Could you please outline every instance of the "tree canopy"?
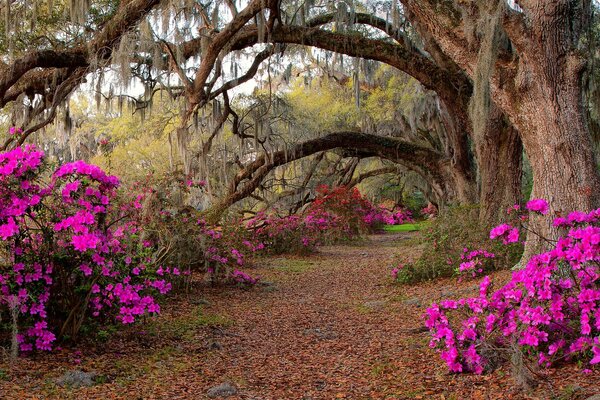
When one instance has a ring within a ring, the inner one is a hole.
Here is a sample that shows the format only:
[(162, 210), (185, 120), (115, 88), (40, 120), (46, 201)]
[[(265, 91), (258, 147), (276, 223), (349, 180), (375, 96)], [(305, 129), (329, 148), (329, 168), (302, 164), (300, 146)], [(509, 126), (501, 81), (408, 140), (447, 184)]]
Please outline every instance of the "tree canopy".
[[(591, 1), (556, 1), (550, 6), (541, 1), (365, 1), (218, 1), (167, 0), (91, 1), (12, 1), (3, 4), (1, 102), (8, 125), (20, 127), (22, 134), (6, 136), (2, 148), (11, 148), (53, 123), (68, 135), (74, 125), (70, 99), (75, 92), (87, 93), (100, 109), (124, 119), (127, 112), (141, 116), (158, 138), (170, 142), (170, 167), (205, 180), (216, 167), (223, 176), (212, 184), (215, 201), (238, 187), (237, 176), (258, 188), (268, 172), (248, 173), (254, 161), (286, 153), (288, 148), (345, 131), (364, 138), (374, 135), (410, 142), (416, 152), (397, 152), (394, 162), (421, 177), (432, 201), (439, 205), (481, 202), (481, 221), (498, 221), (498, 211), (520, 200), (523, 148), (534, 176), (533, 197), (556, 197), (555, 209), (590, 208), (597, 204), (598, 181), (592, 142), (595, 113), (595, 53), (588, 51), (595, 43), (594, 7)], [(359, 159), (374, 155), (368, 151), (359, 151), (349, 138), (340, 142), (337, 155)], [(415, 161), (415, 153), (431, 150), (440, 161), (424, 166)], [(92, 147), (106, 140), (103, 129), (95, 130)], [(170, 117), (151, 117), (155, 110), (173, 110)], [(567, 161), (577, 178), (564, 173)], [(250, 82), (260, 85), (250, 94), (247, 89)], [(134, 136), (125, 140), (137, 147)]]

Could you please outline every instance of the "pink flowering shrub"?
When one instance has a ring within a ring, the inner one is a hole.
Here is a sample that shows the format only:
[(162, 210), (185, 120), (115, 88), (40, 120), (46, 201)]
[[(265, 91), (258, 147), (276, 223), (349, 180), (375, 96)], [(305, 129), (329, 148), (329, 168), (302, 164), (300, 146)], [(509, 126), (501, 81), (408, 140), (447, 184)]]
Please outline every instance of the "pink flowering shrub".
[(342, 186), (331, 188), (326, 185), (323, 185), (317, 188), (317, 195), (315, 199), (308, 209), (308, 213), (316, 213), (320, 215), (329, 214), (334, 215), (337, 219), (338, 233), (348, 238), (354, 237), (363, 233), (371, 233), (380, 230), (388, 221), (388, 211), (374, 205), (367, 199), (363, 196), (357, 188), (349, 188)]
[(316, 199), (303, 213), (281, 217), (260, 213), (247, 221), (247, 228), (253, 233), (253, 237), (265, 245), (265, 250), (273, 254), (290, 253), (302, 254), (313, 252), (318, 245), (335, 243), (353, 238), (363, 233), (373, 232), (378, 230), (387, 223), (403, 223), (411, 219), (410, 212), (405, 210), (399, 210), (393, 213), (374, 205), (361, 195), (357, 188), (349, 189), (343, 186), (331, 189), (324, 185), (319, 187)]
[(405, 266), (402, 264), (398, 264), (398, 265), (391, 269), (391, 275), (394, 281), (402, 282), (404, 276), (403, 274), (403, 270)]
[[(487, 276), (482, 280), (478, 297), (443, 301), (432, 305), (426, 312), (426, 325), (432, 333), (431, 347), (436, 348), (452, 372), (470, 372), (481, 373), (487, 368), (493, 367), (492, 348), (509, 349), (523, 355), (527, 361), (535, 363), (542, 367), (549, 367), (563, 360), (580, 360), (586, 365), (600, 364), (600, 248), (600, 209), (587, 213), (575, 211), (566, 216), (554, 219), (554, 225), (568, 228), (568, 232), (555, 243), (549, 251), (533, 256), (527, 263), (525, 268), (514, 272), (510, 281), (496, 292), (490, 292), (491, 280)], [(507, 241), (513, 227), (495, 227), (490, 236)], [(533, 212), (544, 213), (548, 210), (546, 201), (537, 200), (528, 203), (526, 208)]]
[(255, 254), (262, 252), (265, 247), (245, 227), (241, 221), (232, 221), (217, 225), (208, 224), (199, 211), (188, 205), (184, 200), (194, 194), (202, 196), (206, 182), (192, 179), (188, 176), (176, 172), (157, 179), (151, 177), (140, 185), (145, 188), (150, 188), (142, 204), (140, 222), (145, 228), (140, 236), (140, 240), (151, 244), (154, 255), (162, 264), (177, 265), (182, 277), (173, 282), (179, 289), (188, 290), (194, 273), (204, 274), (207, 282), (214, 284), (239, 283), (234, 273), (242, 268), (250, 268)]
[[(397, 283), (412, 283), (444, 277), (458, 276), (463, 279), (467, 277), (471, 278), (513, 265), (518, 261), (522, 252), (522, 244), (518, 241), (506, 246), (489, 238), (489, 231), (481, 226), (479, 220), (479, 208), (475, 206), (451, 207), (444, 213), (431, 221), (428, 226), (420, 231), (420, 241), (423, 245), (423, 251), (414, 262), (407, 263), (398, 275)], [(469, 244), (469, 249), (465, 249), (465, 243)]]
[(258, 241), (264, 244), (264, 250), (271, 254), (281, 254), (285, 253), (304, 254), (314, 251), (317, 245), (321, 244), (325, 241), (332, 241), (340, 236), (338, 218), (331, 214), (318, 212), (314, 210), (302, 215), (293, 215), (282, 217), (260, 213), (247, 221), (247, 227)]
[[(19, 330), (17, 338), (21, 350), (50, 350), (57, 337), (75, 337), (90, 315), (100, 320), (116, 320), (124, 324), (131, 323), (144, 314), (157, 314), (161, 310), (154, 296), (167, 293), (172, 287), (166, 276), (161, 276), (136, 240), (139, 228), (131, 217), (139, 206), (140, 197), (129, 203), (119, 204), (117, 200), (119, 183), (116, 177), (107, 175), (98, 167), (79, 161), (63, 165), (52, 174), (49, 180), (41, 179), (46, 168), (43, 153), (31, 145), (0, 153), (0, 308), (16, 316), (13, 320)], [(178, 274), (175, 268), (170, 273)]]
[(430, 202), (427, 206), (421, 209), (421, 213), (424, 217), (429, 218), (433, 218), (437, 216), (438, 212), (437, 208), (431, 203)]
[(255, 285), (259, 282), (260, 278), (250, 276), (250, 275), (244, 272), (237, 269), (234, 269), (231, 275), (232, 279), (237, 283), (243, 285)]
[(400, 225), (414, 222), (411, 210), (406, 209), (402, 208), (389, 212), (386, 210), (382, 210), (384, 217), (384, 222), (388, 225)]
[(199, 220), (198, 223), (201, 229), (205, 246), (204, 253), (206, 265), (206, 269), (209, 279), (212, 283), (233, 283), (245, 285), (254, 285), (258, 283), (260, 278), (251, 276), (247, 273), (240, 270), (246, 268), (251, 266), (254, 256), (263, 253), (265, 249), (265, 244), (259, 240), (260, 238), (254, 237), (250, 234), (241, 221), (237, 221), (217, 227), (207, 225), (203, 220)]
[(494, 268), (493, 261), (496, 255), (483, 249), (471, 250), (464, 248), (461, 257), (461, 261), (457, 269), (455, 270), (455, 274), (459, 276), (459, 282), (463, 277), (474, 278), (486, 272), (492, 271)]

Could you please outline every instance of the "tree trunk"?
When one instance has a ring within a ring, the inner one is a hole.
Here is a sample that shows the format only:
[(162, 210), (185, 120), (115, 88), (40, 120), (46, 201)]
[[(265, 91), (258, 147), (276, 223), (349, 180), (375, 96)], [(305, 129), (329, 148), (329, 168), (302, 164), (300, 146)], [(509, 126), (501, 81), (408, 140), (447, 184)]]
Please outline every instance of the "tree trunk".
[[(584, 112), (582, 76), (586, 66), (586, 59), (581, 47), (589, 28), (591, 9), (590, 0), (519, 0), (520, 11), (505, 7), (502, 24), (510, 45), (504, 45), (500, 50), (491, 80), (491, 98), (520, 133), (524, 148), (531, 163), (534, 179), (532, 198), (546, 198), (550, 204), (550, 215), (545, 217), (533, 216), (529, 226), (540, 235), (553, 239), (560, 233), (551, 226), (554, 215), (574, 210), (586, 211), (600, 206), (600, 182), (592, 149), (591, 138)], [(457, 5), (448, 5), (443, 11), (438, 0), (400, 0), (406, 9), (410, 21), (418, 24), (420, 29), (426, 29), (441, 47), (442, 51), (452, 58), (472, 78), (476, 67), (478, 45), (470, 45), (464, 29), (466, 23), (460, 13), (476, 10)], [(545, 248), (544, 242), (529, 234), (524, 259)], [(474, 2), (468, 2), (475, 8)]]
[(458, 168), (455, 164), (449, 168), (448, 174), (451, 181), (447, 186), (453, 187), (455, 192), (451, 198), (456, 201), (456, 203), (464, 205), (475, 204), (477, 201), (477, 185), (475, 180), (471, 173), (463, 170), (462, 168)]
[[(588, 211), (600, 206), (600, 182), (589, 129), (585, 116), (582, 77), (587, 65), (585, 57), (579, 51), (579, 43), (589, 24), (589, 3), (585, 1), (575, 1), (560, 0), (549, 3), (540, 0), (532, 2), (529, 12), (532, 28), (522, 32), (523, 25), (507, 25), (507, 32), (519, 52), (519, 70), (515, 79), (516, 85), (506, 92), (505, 112), (520, 132), (525, 150), (531, 163), (534, 179), (531, 197), (546, 199), (550, 205), (549, 217), (534, 215), (529, 222), (531, 230), (542, 236), (554, 240), (560, 234), (552, 225), (553, 216), (575, 210)], [(548, 246), (535, 235), (529, 235), (523, 260)]]
[(513, 117), (520, 130), (526, 152), (531, 164), (534, 180), (531, 198), (542, 198), (547, 200), (550, 206), (549, 217), (532, 215), (529, 226), (538, 235), (529, 235), (524, 258), (544, 249), (544, 241), (536, 237), (540, 235), (553, 240), (557, 238), (559, 232), (551, 226), (554, 217), (575, 210), (588, 211), (600, 206), (600, 184), (589, 131), (585, 123), (579, 87), (575, 86), (553, 84), (547, 82), (539, 85), (521, 98), (522, 106), (513, 113)]
[(485, 226), (490, 227), (501, 222), (506, 215), (507, 209), (513, 205), (521, 202), (522, 156), (523, 147), (518, 131), (510, 124), (502, 113), (496, 106), (491, 109), (484, 136), (480, 138), (476, 138), (475, 143), (479, 169), (480, 189), (480, 222)]

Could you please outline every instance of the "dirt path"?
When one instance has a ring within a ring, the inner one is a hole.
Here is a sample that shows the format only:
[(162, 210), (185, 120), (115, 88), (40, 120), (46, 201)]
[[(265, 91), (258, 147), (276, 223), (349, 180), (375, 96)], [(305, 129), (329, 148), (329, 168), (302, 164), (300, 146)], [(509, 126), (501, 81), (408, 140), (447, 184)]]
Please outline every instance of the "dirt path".
[[(389, 275), (395, 253), (407, 259), (415, 255), (415, 242), (406, 234), (372, 236), (367, 242), (346, 246), (324, 247), (318, 254), (307, 257), (282, 257), (268, 259), (253, 272), (272, 284), (249, 290), (219, 289), (202, 290), (168, 308), (161, 317), (146, 327), (115, 335), (103, 346), (82, 349), (82, 354), (64, 350), (56, 356), (24, 361), (0, 383), (0, 398), (53, 398), (202, 399), (216, 391), (215, 386), (227, 383), (236, 388), (237, 393), (227, 398), (252, 400), (289, 399), (447, 399), (526, 398), (511, 389), (507, 372), (501, 369), (489, 376), (449, 375), (436, 354), (427, 347), (428, 337), (422, 330), (421, 316), (427, 304), (444, 296), (463, 295), (474, 289), (472, 283), (459, 287), (451, 280), (411, 287), (393, 286)], [(59, 387), (55, 378), (74, 368), (98, 372), (99, 385), (79, 389)], [(561, 372), (564, 383), (555, 386), (559, 394), (569, 391), (569, 378), (583, 389), (572, 389), (577, 396), (585, 387), (597, 383), (598, 375), (584, 377), (572, 368)], [(549, 398), (542, 389), (527, 398)]]

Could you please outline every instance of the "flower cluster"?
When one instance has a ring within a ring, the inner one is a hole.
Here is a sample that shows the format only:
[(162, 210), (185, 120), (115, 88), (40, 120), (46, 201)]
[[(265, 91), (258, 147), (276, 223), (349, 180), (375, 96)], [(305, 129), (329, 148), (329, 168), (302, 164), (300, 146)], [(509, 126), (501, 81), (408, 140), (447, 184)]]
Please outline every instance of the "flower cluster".
[(231, 276), (234, 281), (239, 284), (246, 285), (254, 285), (258, 283), (260, 279), (261, 278), (255, 277), (253, 277), (246, 273), (242, 271), (236, 269), (232, 272)]
[(214, 282), (230, 282), (247, 285), (253, 285), (259, 282), (259, 278), (254, 278), (245, 272), (239, 269), (248, 265), (251, 258), (256, 254), (262, 252), (265, 248), (265, 244), (255, 237), (250, 237), (248, 232), (240, 221), (235, 221), (231, 224), (219, 227), (218, 228), (207, 225), (204, 220), (199, 220), (198, 224), (201, 228), (201, 234), (206, 244), (205, 256), (209, 264), (207, 271)]
[(414, 222), (411, 211), (407, 209), (399, 209), (392, 212), (384, 212), (388, 210), (383, 210), (385, 217), (385, 223), (389, 225), (400, 225)]
[(426, 217), (431, 218), (436, 217), (438, 212), (437, 208), (432, 204), (430, 202), (428, 205), (421, 210), (421, 214)]
[[(574, 212), (565, 217), (556, 219), (553, 224), (569, 228), (568, 233), (559, 239), (551, 250), (531, 257), (524, 269), (514, 272), (510, 281), (503, 287), (492, 293), (488, 292), (492, 281), (486, 276), (480, 284), (479, 297), (448, 300), (434, 304), (427, 310), (426, 323), (432, 334), (431, 346), (439, 349), (442, 358), (452, 372), (469, 372), (482, 373), (488, 362), (484, 349), (489, 345), (505, 347), (519, 346), (522, 352), (545, 368), (560, 360), (577, 358), (586, 360), (590, 364), (600, 364), (600, 248), (600, 209), (588, 213)], [(528, 210), (542, 214), (548, 211), (547, 203), (541, 199), (527, 205)], [(456, 316), (456, 310), (467, 317), (461, 319)], [(506, 231), (504, 227), (494, 232)]]
[(495, 227), (490, 231), (490, 239), (502, 238), (504, 243), (507, 244), (511, 243), (515, 243), (519, 241), (519, 229), (510, 225), (505, 223)]
[(460, 276), (469, 276), (473, 278), (485, 272), (489, 272), (493, 267), (489, 261), (495, 258), (495, 254), (487, 251), (483, 249), (479, 249), (470, 251), (468, 248), (464, 248), (461, 257), (461, 262), (456, 272)]
[(9, 135), (12, 136), (17, 136), (22, 135), (24, 131), (23, 130), (22, 128), (13, 126), (9, 128)]
[(289, 253), (305, 253), (313, 251), (315, 247), (338, 233), (339, 222), (337, 217), (329, 213), (313, 210), (303, 215), (292, 215), (283, 217), (279, 217), (275, 215), (268, 215), (261, 212), (246, 222), (246, 226), (253, 234), (258, 241), (264, 244), (264, 249), (269, 252), (274, 254)]
[[(519, 242), (519, 235), (520, 237), (519, 227), (504, 223), (493, 228), (490, 232), (490, 239), (502, 238), (504, 244), (516, 243)], [(526, 205), (525, 210), (543, 215), (548, 214), (549, 206), (546, 200), (542, 199), (533, 199), (528, 201)], [(528, 220), (528, 214), (521, 211), (521, 206), (517, 204), (508, 209), (508, 214), (516, 214), (516, 219), (517, 225), (521, 225)]]
[(331, 188), (326, 185), (322, 185), (317, 188), (317, 194), (315, 199), (308, 209), (309, 213), (327, 214), (334, 215), (337, 219), (338, 231), (344, 232), (350, 237), (365, 232), (369, 232), (377, 229), (385, 223), (385, 219), (381, 209), (375, 206), (361, 194), (357, 188), (349, 188), (345, 186), (339, 186)]
[(391, 275), (394, 280), (399, 280), (399, 276), (401, 272), (404, 267), (404, 265), (400, 264), (398, 266), (393, 268), (391, 272)]
[(45, 166), (42, 152), (30, 145), (0, 154), (0, 306), (17, 312), (20, 331), (17, 337), (21, 350), (50, 350), (58, 334), (74, 337), (89, 313), (100, 318), (114, 318), (126, 324), (134, 322), (136, 317), (148, 313), (158, 313), (160, 309), (153, 294), (168, 293), (171, 284), (157, 277), (149, 256), (138, 249), (136, 238), (139, 228), (131, 217), (132, 211), (139, 207), (139, 196), (130, 204), (118, 204), (119, 179), (108, 175), (98, 167), (79, 161), (62, 165), (53, 173), (49, 182), (42, 183), (41, 176)]

